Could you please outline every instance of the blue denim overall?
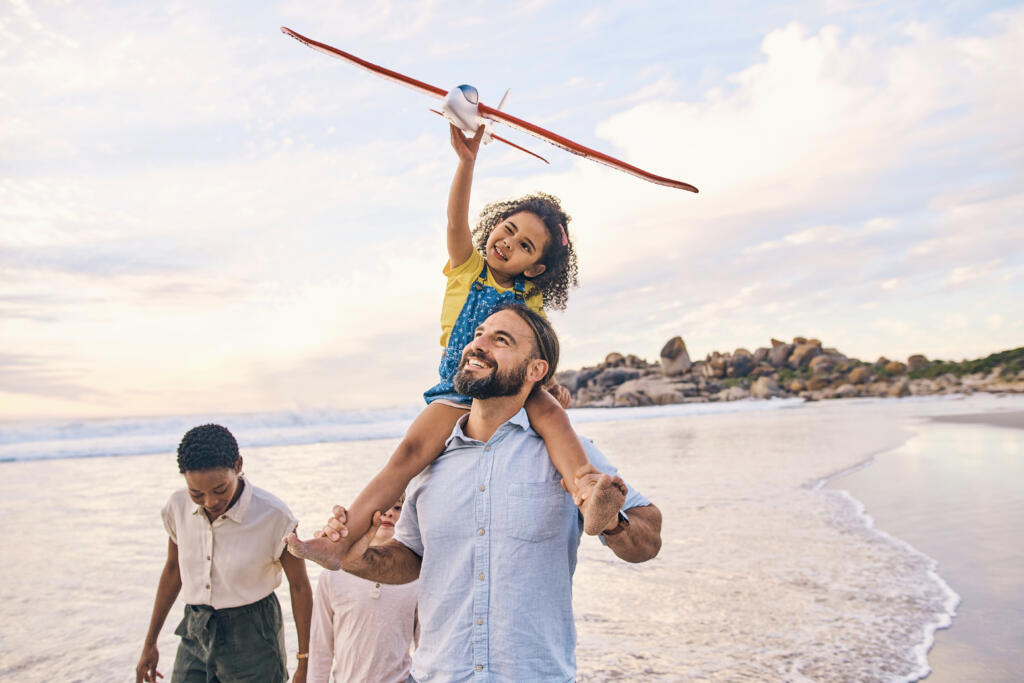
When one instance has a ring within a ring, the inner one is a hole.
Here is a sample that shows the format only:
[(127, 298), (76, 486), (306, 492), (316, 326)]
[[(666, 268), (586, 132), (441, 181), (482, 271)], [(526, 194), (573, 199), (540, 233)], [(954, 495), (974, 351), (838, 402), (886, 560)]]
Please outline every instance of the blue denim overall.
[(425, 392), (424, 397), (427, 404), (439, 399), (444, 399), (469, 406), (473, 400), (454, 391), (453, 380), (458, 368), (464, 348), (473, 338), (476, 329), (490, 314), (498, 304), (515, 299), (520, 302), (525, 302), (525, 279), (521, 276), (516, 277), (513, 289), (502, 293), (487, 284), (487, 266), (485, 262), (480, 274), (471, 286), (464, 304), (449, 336), (448, 343), (439, 366), (440, 382)]

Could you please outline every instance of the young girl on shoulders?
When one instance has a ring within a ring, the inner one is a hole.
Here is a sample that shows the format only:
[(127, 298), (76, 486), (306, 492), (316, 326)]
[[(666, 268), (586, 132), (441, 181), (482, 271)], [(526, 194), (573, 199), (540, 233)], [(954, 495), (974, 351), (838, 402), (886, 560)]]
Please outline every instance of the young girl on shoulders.
[[(565, 308), (569, 285), (576, 286), (576, 255), (568, 233), (569, 218), (555, 197), (541, 193), (485, 206), (476, 230), (469, 229), (468, 212), (474, 167), (484, 128), (468, 139), (456, 127), (450, 125), (451, 143), (459, 158), (448, 201), (447, 247), (449, 258), (443, 272), (448, 278), (442, 309), (442, 357), (439, 383), (423, 394), (428, 406), (418, 415), (383, 470), (370, 481), (347, 512), (348, 535), (336, 542), (324, 537), (301, 543), (293, 533), (288, 540), (290, 552), (335, 570), (340, 567), (351, 540), (360, 538), (369, 528), (374, 511), (386, 510), (404, 491), (410, 480), (440, 455), (457, 421), (470, 409), (471, 399), (456, 392), (452, 382), (462, 360), (462, 353), (477, 328), (497, 304), (515, 298), (543, 315), (544, 307)], [(531, 426), (544, 440), (551, 459), (558, 470), (569, 493), (582, 505), (585, 533), (597, 535), (617, 521), (617, 499), (611, 490), (581, 490), (576, 478), (592, 468), (562, 406), (568, 404), (568, 391), (556, 384), (543, 391), (534, 391), (525, 405)]]

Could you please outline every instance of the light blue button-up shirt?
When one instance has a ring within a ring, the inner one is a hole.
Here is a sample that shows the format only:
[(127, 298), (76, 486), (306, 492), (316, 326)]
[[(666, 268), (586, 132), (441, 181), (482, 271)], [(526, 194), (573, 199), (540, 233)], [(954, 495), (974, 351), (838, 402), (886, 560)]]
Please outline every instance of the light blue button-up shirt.
[[(421, 556), (419, 612), (421, 638), (413, 658), (412, 675), (417, 681), (572, 681), (575, 676), (575, 630), (572, 608), (572, 579), (583, 524), (577, 508), (560, 486), (560, 475), (549, 458), (542, 439), (530, 427), (525, 410), (520, 410), (485, 443), (466, 437), (459, 420), (442, 455), (411, 482), (394, 538)], [(590, 462), (599, 470), (615, 475), (616, 471), (589, 440), (582, 440)], [(648, 505), (649, 501), (630, 487), (623, 509)]]

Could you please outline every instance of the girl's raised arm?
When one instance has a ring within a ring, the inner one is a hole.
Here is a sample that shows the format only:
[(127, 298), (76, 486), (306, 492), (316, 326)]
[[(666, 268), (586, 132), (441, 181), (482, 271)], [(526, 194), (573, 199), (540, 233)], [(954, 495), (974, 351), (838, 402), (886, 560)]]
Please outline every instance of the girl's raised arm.
[(450, 124), (451, 143), (459, 158), (459, 163), (454, 176), (450, 190), (447, 211), (448, 220), (447, 237), (447, 245), (449, 256), (449, 267), (453, 269), (464, 263), (471, 255), (474, 248), (469, 223), (468, 212), (475, 162), (484, 130), (484, 126), (480, 126), (472, 138), (468, 138), (454, 125)]

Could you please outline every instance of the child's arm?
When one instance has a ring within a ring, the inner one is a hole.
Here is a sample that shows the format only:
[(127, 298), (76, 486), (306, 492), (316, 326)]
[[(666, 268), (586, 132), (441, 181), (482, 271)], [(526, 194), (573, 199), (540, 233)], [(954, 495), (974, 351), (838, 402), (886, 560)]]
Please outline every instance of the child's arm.
[(475, 162), (484, 130), (482, 125), (472, 138), (468, 138), (456, 127), (450, 124), (451, 143), (459, 158), (459, 163), (454, 176), (450, 190), (447, 211), (448, 220), (447, 237), (447, 245), (449, 256), (449, 266), (453, 269), (466, 262), (474, 249), (468, 217), (469, 206)]
[[(531, 426), (544, 440), (550, 459), (563, 477), (563, 483), (568, 492), (578, 501), (582, 492), (576, 489), (577, 474), (581, 468), (591, 466), (577, 435), (570, 424), (567, 413), (563, 410), (558, 400), (545, 390), (534, 390), (525, 405)], [(619, 506), (617, 499), (604, 490), (598, 490), (591, 484), (593, 491), (588, 491), (582, 508), (585, 533), (595, 535), (609, 527), (618, 514)]]
[(436, 402), (427, 406), (410, 426), (404, 438), (385, 466), (360, 493), (347, 512), (347, 535), (334, 541), (328, 534), (303, 543), (294, 532), (285, 539), (290, 552), (298, 557), (314, 561), (328, 569), (335, 570), (341, 568), (342, 561), (353, 539), (360, 539), (370, 527), (374, 512), (390, 509), (400, 497), (413, 477), (424, 469), (439, 456), (459, 417), (465, 414), (464, 410)]

